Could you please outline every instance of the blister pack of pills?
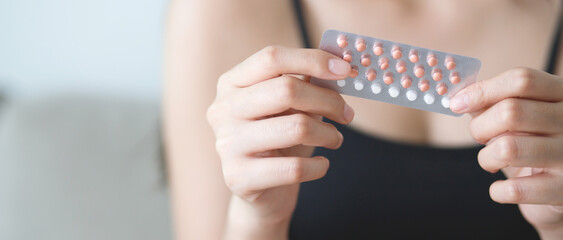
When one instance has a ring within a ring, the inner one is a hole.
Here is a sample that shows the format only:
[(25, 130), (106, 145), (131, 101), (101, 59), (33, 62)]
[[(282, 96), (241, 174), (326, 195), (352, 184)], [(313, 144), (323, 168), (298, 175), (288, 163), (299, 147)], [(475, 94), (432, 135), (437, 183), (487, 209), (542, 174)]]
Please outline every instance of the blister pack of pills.
[(414, 46), (335, 30), (328, 30), (323, 35), (319, 48), (340, 57), (352, 64), (352, 72), (348, 78), (337, 81), (312, 78), (310, 82), (316, 85), (334, 90), (342, 94), (365, 98), (413, 108), (456, 116), (461, 115), (452, 112), (449, 107), (449, 98), (466, 86), (476, 81), (481, 65), (480, 60), (473, 58)]

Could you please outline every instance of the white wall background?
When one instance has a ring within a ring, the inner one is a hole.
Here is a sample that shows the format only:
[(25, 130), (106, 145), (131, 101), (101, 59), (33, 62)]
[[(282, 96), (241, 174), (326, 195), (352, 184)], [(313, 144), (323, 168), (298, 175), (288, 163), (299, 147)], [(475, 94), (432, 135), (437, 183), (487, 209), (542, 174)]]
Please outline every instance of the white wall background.
[(4, 92), (15, 101), (0, 102), (0, 240), (39, 239), (55, 240), (78, 239), (117, 239), (124, 240), (172, 239), (167, 188), (162, 164), (159, 104), (161, 73), (162, 34), (167, 0), (0, 0), (0, 98)]
[(162, 34), (167, 1), (163, 0), (0, 0), (0, 92), (6, 92), (16, 97), (40, 95), (63, 91), (126, 95), (138, 97), (157, 99), (160, 95)]

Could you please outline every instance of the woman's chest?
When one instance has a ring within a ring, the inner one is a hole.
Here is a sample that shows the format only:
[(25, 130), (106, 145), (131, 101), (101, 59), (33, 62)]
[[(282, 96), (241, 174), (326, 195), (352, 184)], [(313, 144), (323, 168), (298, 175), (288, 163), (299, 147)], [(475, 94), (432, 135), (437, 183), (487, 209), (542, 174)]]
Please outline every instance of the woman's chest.
[[(479, 58), (483, 62), (479, 80), (485, 80), (513, 67), (522, 66), (544, 69), (552, 40), (557, 12), (554, 4), (547, 1), (520, 1), (526, 3), (516, 3), (512, 1), (499, 1), (487, 4), (480, 1), (332, 1), (310, 0), (303, 2), (308, 30), (313, 44), (319, 43), (323, 30), (336, 29), (458, 54)], [(448, 145), (452, 146), (467, 145), (473, 142), (467, 127), (470, 120), (468, 116), (457, 118), (415, 110), (357, 98), (345, 98), (356, 111), (356, 117), (352, 126), (369, 134), (387, 138), (394, 140), (443, 146)]]

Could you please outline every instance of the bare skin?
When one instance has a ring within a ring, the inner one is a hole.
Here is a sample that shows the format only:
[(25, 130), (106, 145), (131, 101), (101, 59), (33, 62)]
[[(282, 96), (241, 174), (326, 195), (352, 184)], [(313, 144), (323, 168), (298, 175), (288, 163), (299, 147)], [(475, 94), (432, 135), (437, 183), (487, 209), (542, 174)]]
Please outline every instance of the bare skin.
[[(463, 111), (471, 113), (461, 118), (454, 118), (351, 97), (342, 98), (318, 90), (318, 99), (332, 99), (327, 109), (321, 110), (305, 106), (306, 98), (287, 103), (293, 111), (248, 113), (242, 116), (226, 110), (224, 103), (246, 101), (251, 105), (252, 99), (241, 98), (254, 88), (269, 89), (267, 84), (282, 81), (298, 84), (295, 80), (277, 80), (277, 74), (294, 73), (306, 75), (329, 74), (327, 57), (318, 52), (305, 52), (293, 49), (300, 47), (300, 39), (290, 1), (226, 1), (218, 0), (198, 1), (176, 0), (171, 3), (168, 21), (166, 59), (166, 83), (164, 97), (165, 131), (172, 188), (176, 235), (178, 239), (259, 238), (285, 238), (298, 183), (321, 177), (328, 166), (328, 160), (321, 158), (308, 158), (313, 146), (339, 147), (339, 136), (330, 127), (315, 122), (321, 115), (346, 124), (344, 102), (351, 106), (356, 114), (350, 126), (373, 136), (395, 141), (444, 147), (468, 146), (477, 141), (491, 144), (480, 153), (478, 161), (488, 171), (502, 170), (510, 177), (527, 175), (532, 167), (544, 169), (555, 176), (562, 172), (556, 164), (542, 164), (525, 159), (508, 163), (495, 155), (501, 143), (520, 138), (509, 136), (509, 140), (496, 141), (506, 129), (490, 124), (485, 129), (472, 127), (494, 122), (494, 112), (506, 105), (521, 106), (530, 102), (507, 100), (519, 96), (532, 96), (531, 91), (545, 93), (543, 98), (534, 98), (533, 106), (539, 106), (541, 102), (556, 102), (559, 92), (549, 92), (553, 87), (498, 92), (494, 86), (508, 77), (522, 79), (532, 78), (558, 84), (561, 80), (531, 69), (543, 69), (554, 29), (560, 1), (375, 1), (331, 1), (313, 0), (303, 1), (306, 19), (313, 44), (319, 42), (322, 30), (337, 29), (480, 58), (484, 64), (479, 78), (485, 80), (482, 89), (487, 89), (487, 96), (492, 96), (487, 103), (474, 103)], [(237, 134), (219, 134), (219, 129), (255, 126), (258, 122), (280, 127), (286, 121), (310, 121), (318, 130), (282, 144), (274, 141), (268, 146), (257, 144), (241, 144), (238, 153), (227, 152), (218, 140), (218, 155), (213, 131), (207, 124), (208, 108), (211, 104), (210, 122), (219, 141)], [(508, 190), (513, 182), (496, 182), (491, 188), (491, 197), (498, 202), (520, 203), (524, 214), (545, 239), (557, 239), (563, 231), (561, 214), (552, 205), (563, 204), (553, 197), (520, 199)], [(259, 186), (239, 185), (247, 175), (233, 170), (242, 162), (278, 148), (275, 153), (258, 156), (283, 158), (294, 162), (309, 163), (306, 173), (293, 177), (285, 175)], [(269, 45), (288, 46), (274, 49), (284, 57), (277, 59), (276, 66), (259, 75), (252, 67), (244, 67), (243, 60), (252, 55), (256, 58), (268, 58), (272, 48), (258, 51)], [(546, 128), (525, 130), (532, 133), (559, 135), (558, 125), (539, 124)], [(289, 205), (282, 205), (266, 198), (255, 199), (265, 193), (275, 196), (281, 193), (289, 199)], [(308, 57), (316, 60), (309, 70), (297, 69), (290, 64)], [(526, 196), (537, 195), (532, 189), (554, 190), (540, 187), (555, 184), (546, 179), (536, 182), (539, 187), (527, 189)], [(514, 123), (514, 131), (528, 124), (535, 125), (540, 118)], [(244, 76), (255, 74), (256, 78), (236, 77), (232, 69), (244, 69)], [(301, 143), (312, 147), (287, 148), (291, 143)], [(547, 108), (526, 107), (531, 113)], [(550, 112), (562, 112), (561, 107), (553, 107)], [(296, 109), (311, 114), (297, 116)], [(226, 84), (216, 84), (221, 75)], [(307, 92), (316, 91), (310, 87), (303, 87)], [(261, 117), (273, 115), (277, 116), (268, 120)], [(549, 153), (558, 157), (554, 147)], [(530, 152), (531, 160), (540, 158)], [(223, 171), (229, 187), (224, 186)], [(544, 205), (524, 205), (536, 202)], [(517, 66), (529, 67), (523, 70)]]

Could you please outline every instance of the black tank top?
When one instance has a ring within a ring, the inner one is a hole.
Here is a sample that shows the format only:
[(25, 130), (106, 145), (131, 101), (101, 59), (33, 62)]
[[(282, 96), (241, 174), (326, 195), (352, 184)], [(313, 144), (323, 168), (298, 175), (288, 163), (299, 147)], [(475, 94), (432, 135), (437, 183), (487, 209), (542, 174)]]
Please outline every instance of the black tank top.
[[(360, 132), (328, 120), (343, 134), (345, 140), (341, 148), (337, 150), (317, 148), (314, 154), (326, 156), (331, 162), (331, 166), (326, 176), (322, 179), (301, 184), (298, 202), (290, 227), (290, 239), (540, 239), (532, 226), (522, 217), (517, 205), (495, 203), (490, 199), (488, 191), (490, 184), (499, 179), (504, 179), (503, 173), (491, 174), (480, 168), (477, 161), (477, 155), (481, 147), (471, 147), (454, 149), (418, 146), (389, 141), (366, 135)], [(304, 44), (311, 47), (298, 0), (293, 0), (300, 25)], [(560, 31), (558, 27), (547, 69), (548, 72), (553, 72), (557, 55)]]

